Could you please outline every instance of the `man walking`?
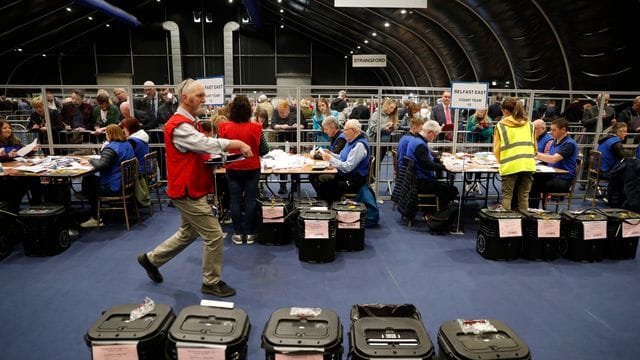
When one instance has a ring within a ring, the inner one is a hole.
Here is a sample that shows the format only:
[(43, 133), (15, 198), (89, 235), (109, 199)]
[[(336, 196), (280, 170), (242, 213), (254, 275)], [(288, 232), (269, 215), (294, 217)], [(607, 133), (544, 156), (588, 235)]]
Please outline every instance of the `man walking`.
[(202, 270), (203, 274), (201, 292), (221, 297), (233, 296), (237, 292), (221, 279), (223, 242), (223, 235), (219, 222), (213, 215), (211, 209), (206, 200), (207, 193), (213, 192), (212, 171), (203, 163), (210, 154), (219, 154), (226, 151), (237, 150), (247, 157), (253, 156), (250, 147), (242, 141), (236, 140), (218, 139), (205, 136), (196, 129), (196, 116), (204, 114), (205, 91), (204, 86), (199, 82), (188, 78), (180, 84), (177, 89), (181, 104), (176, 112), (165, 125), (164, 134), (166, 149), (166, 160), (168, 184), (167, 191), (169, 197), (181, 214), (181, 224), (177, 232), (151, 251), (138, 255), (138, 261), (153, 282), (160, 283), (164, 279), (157, 269), (178, 254), (199, 236), (203, 238), (204, 242)]

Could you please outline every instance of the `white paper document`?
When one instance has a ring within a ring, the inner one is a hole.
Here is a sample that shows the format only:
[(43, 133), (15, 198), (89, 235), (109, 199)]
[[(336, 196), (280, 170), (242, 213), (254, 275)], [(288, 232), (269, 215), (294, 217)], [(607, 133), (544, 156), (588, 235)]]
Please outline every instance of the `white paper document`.
[(26, 145), (18, 150), (17, 151), (17, 156), (24, 156), (28, 154), (34, 150), (37, 145), (37, 139), (36, 137), (30, 144)]

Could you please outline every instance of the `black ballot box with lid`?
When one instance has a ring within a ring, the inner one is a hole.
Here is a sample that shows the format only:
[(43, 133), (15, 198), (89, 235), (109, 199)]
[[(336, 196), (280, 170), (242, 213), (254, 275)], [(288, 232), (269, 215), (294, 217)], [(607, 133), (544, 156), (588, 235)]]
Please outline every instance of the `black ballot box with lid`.
[(507, 210), (501, 210), (481, 209), (476, 219), (478, 226), (476, 250), (482, 257), (492, 260), (511, 260), (516, 259), (520, 256), (522, 245), (522, 221), (523, 215), (518, 212)]
[[(85, 341), (94, 355), (98, 352), (106, 356), (110, 353), (116, 352), (120, 354), (133, 351), (139, 360), (156, 360), (165, 358), (165, 346), (168, 330), (175, 318), (175, 314), (170, 306), (165, 304), (155, 304), (152, 310), (138, 319), (130, 321), (130, 312), (141, 306), (138, 304), (126, 304), (113, 307), (107, 311), (90, 327), (85, 336)], [(126, 348), (135, 345), (135, 349)]]
[(264, 199), (259, 202), (259, 207), (260, 215), (258, 243), (265, 245), (284, 245), (291, 242), (290, 223), (289, 217), (291, 202), (287, 199), (275, 198), (273, 199)]
[(291, 225), (291, 236), (295, 239), (295, 243), (296, 247), (299, 247), (301, 238), (299, 236), (300, 233), (299, 228), (299, 221), (298, 221), (300, 213), (304, 210), (313, 209), (327, 209), (328, 205), (326, 201), (318, 199), (310, 198), (303, 198), (301, 199), (295, 199), (293, 202), (292, 212), (290, 217), (291, 219), (290, 223)]
[(599, 209), (607, 218), (607, 238), (605, 246), (605, 257), (609, 259), (624, 260), (635, 259), (637, 250), (640, 233), (640, 214), (624, 209)]
[(299, 239), (298, 256), (300, 261), (316, 263), (323, 263), (330, 262), (335, 260), (336, 245), (337, 213), (333, 210), (312, 210), (308, 209), (301, 212), (298, 219), (299, 225)]
[(519, 210), (524, 215), (523, 222), (523, 241), (521, 257), (528, 260), (543, 260), (547, 261), (559, 258), (559, 245), (561, 233), (560, 229), (561, 217), (558, 213), (540, 210), (528, 209), (530, 210)]
[(336, 240), (336, 251), (360, 251), (364, 249), (365, 231), (365, 219), (367, 212), (365, 204), (348, 200), (337, 202), (332, 203), (332, 209), (336, 211), (338, 222)]
[(182, 354), (197, 351), (199, 355), (205, 358), (209, 355), (213, 358), (224, 355), (224, 359), (231, 359), (242, 360), (247, 358), (247, 343), (251, 327), (247, 313), (243, 309), (233, 308), (223, 308), (194, 305), (185, 308), (180, 312), (168, 331), (166, 346), (166, 359), (173, 360), (180, 359)]
[(439, 360), (479, 360), (483, 359), (506, 360), (528, 360), (532, 359), (529, 347), (513, 330), (501, 321), (493, 319), (478, 319), (470, 320), (459, 319), (445, 322), (440, 326), (438, 333)]
[(585, 262), (598, 262), (603, 260), (607, 238), (607, 217), (596, 209), (586, 209), (588, 210), (572, 211), (564, 210), (560, 213), (562, 217), (561, 226), (561, 232), (560, 251), (562, 255), (572, 261)]
[(352, 306), (350, 315), (349, 352), (350, 358), (354, 360), (375, 359), (435, 359), (435, 351), (433, 344), (423, 324), (421, 315), (414, 305), (410, 304), (358, 304)]
[(297, 356), (312, 355), (321, 356), (323, 360), (337, 360), (342, 359), (343, 348), (342, 344), (343, 338), (343, 330), (339, 317), (335, 311), (323, 308), (289, 307), (277, 309), (273, 312), (265, 325), (262, 336), (262, 347), (265, 351), (267, 360), (274, 360), (278, 358), (278, 354), (286, 354), (293, 358)]
[(65, 207), (62, 205), (40, 205), (31, 207), (19, 211), (19, 221), (22, 223), (24, 232), (23, 237), (23, 244), (25, 255), (30, 256), (47, 256), (56, 255), (67, 249), (70, 245), (70, 238), (68, 229), (69, 225), (65, 215)]

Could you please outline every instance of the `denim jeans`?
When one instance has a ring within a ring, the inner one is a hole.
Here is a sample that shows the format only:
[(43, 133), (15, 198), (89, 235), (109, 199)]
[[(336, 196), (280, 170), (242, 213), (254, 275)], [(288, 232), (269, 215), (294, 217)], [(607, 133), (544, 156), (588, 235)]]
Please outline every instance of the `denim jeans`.
[(260, 169), (252, 170), (235, 170), (227, 169), (227, 178), (230, 197), (230, 211), (235, 233), (241, 235), (256, 234), (256, 216), (257, 210), (256, 201), (258, 190), (258, 184), (260, 176)]

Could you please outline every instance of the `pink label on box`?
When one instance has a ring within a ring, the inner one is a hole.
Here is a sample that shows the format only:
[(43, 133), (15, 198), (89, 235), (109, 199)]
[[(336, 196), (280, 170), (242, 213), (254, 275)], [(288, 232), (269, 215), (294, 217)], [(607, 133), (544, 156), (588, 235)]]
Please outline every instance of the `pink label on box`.
[(94, 345), (92, 348), (92, 352), (93, 360), (138, 360), (137, 345), (135, 344), (114, 344), (112, 345)]
[(359, 212), (347, 211), (337, 211), (337, 218), (339, 222), (352, 223), (360, 220), (360, 214)]
[(640, 221), (634, 220), (633, 223), (622, 222), (622, 236), (623, 238), (634, 237), (639, 237), (640, 235)]
[(499, 231), (499, 235), (501, 238), (522, 236), (521, 219), (498, 219)]
[(584, 232), (584, 240), (603, 239), (607, 238), (607, 221), (587, 221), (582, 223)]
[(181, 347), (177, 347), (178, 360), (225, 360), (225, 351), (224, 347), (216, 348), (201, 348)]
[(537, 225), (538, 225), (537, 232), (539, 238), (556, 238), (560, 237), (560, 220), (538, 220)]
[(338, 224), (338, 228), (341, 229), (360, 229), (360, 222), (358, 221), (356, 222), (351, 223), (347, 223), (339, 222)]
[(304, 220), (305, 228), (305, 239), (329, 239), (329, 222), (321, 220)]
[(262, 206), (263, 223), (284, 223), (284, 206)]

